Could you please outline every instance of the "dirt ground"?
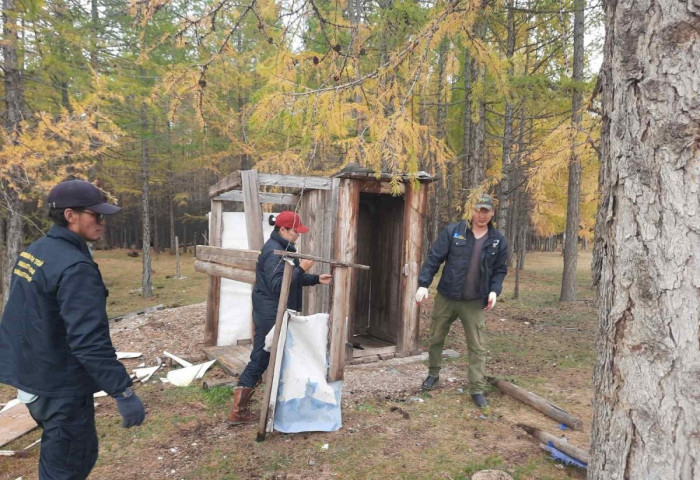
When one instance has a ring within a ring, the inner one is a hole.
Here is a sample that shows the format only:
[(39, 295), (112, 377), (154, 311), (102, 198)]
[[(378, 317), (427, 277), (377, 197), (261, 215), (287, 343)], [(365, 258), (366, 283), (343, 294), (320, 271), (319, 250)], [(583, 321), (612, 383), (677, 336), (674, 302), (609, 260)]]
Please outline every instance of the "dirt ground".
[[(513, 381), (559, 405), (567, 411), (583, 419), (584, 431), (561, 430), (557, 422), (497, 391), (488, 393), (491, 406), (483, 412), (472, 405), (467, 392), (466, 351), (462, 327), (454, 324), (445, 347), (459, 351), (460, 357), (444, 362), (438, 389), (427, 394), (419, 389), (427, 370), (425, 363), (412, 363), (404, 359), (347, 367), (343, 388), (343, 428), (334, 433), (270, 434), (265, 442), (255, 443), (256, 427), (229, 427), (224, 421), (230, 407), (230, 389), (220, 388), (204, 393), (198, 386), (182, 388), (163, 383), (156, 377), (165, 375), (169, 368), (161, 369), (151, 381), (137, 388), (148, 409), (147, 423), (139, 429), (121, 430), (113, 399), (98, 398), (97, 420), (100, 437), (100, 459), (89, 479), (98, 480), (141, 479), (364, 479), (375, 478), (466, 479), (482, 468), (496, 467), (509, 472), (517, 479), (584, 479), (585, 473), (573, 467), (565, 467), (551, 460), (516, 424), (526, 423), (567, 438), (570, 443), (587, 450), (591, 420), (591, 384), (593, 332), (596, 318), (589, 298), (565, 307), (543, 300), (541, 306), (524, 308), (519, 302), (502, 301), (493, 313), (487, 313), (487, 332), (490, 350), (488, 374)], [(117, 351), (142, 351), (142, 358), (123, 361), (129, 371), (142, 363), (153, 365), (165, 360), (164, 350), (195, 361), (203, 359), (200, 349), (204, 331), (205, 304), (197, 304), (154, 312), (112, 324), (112, 337)], [(0, 458), (0, 480), (36, 479), (37, 451), (22, 459)], [(420, 339), (425, 346), (432, 302), (428, 300), (422, 308)], [(37, 430), (9, 446), (17, 449), (40, 435)], [(204, 379), (228, 378), (227, 374), (215, 365)], [(0, 402), (6, 402), (15, 394), (11, 388), (1, 387)]]

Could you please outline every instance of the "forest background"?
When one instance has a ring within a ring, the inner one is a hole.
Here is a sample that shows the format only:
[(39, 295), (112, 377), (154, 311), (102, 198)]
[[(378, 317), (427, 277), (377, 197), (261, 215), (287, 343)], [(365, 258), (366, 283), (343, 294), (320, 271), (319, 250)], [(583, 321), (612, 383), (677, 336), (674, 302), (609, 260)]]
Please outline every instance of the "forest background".
[(42, 235), (50, 226), (44, 201), (50, 187), (70, 174), (97, 183), (124, 209), (109, 221), (108, 233), (100, 247), (144, 248), (144, 273), (149, 271), (148, 249), (173, 248), (176, 234), (182, 244), (207, 244), (208, 187), (233, 170), (254, 168), (262, 172), (329, 176), (351, 163), (397, 175), (426, 171), (437, 176), (430, 202), (425, 246), (429, 247), (440, 228), (467, 215), (476, 196), (487, 191), (498, 198), (497, 226), (507, 234), (517, 267), (523, 268), (526, 250), (552, 249), (566, 236), (562, 300), (575, 298), (573, 275), (567, 283), (567, 265), (574, 272), (579, 238), (585, 249), (592, 238), (598, 199), (600, 124), (597, 71), (603, 39), (601, 6), (580, 0), (452, 0), (448, 2), (287, 0), (213, 1), (3, 0), (2, 64), (3, 126), (0, 136), (0, 243), (3, 291), (6, 295), (12, 264), (24, 245)]

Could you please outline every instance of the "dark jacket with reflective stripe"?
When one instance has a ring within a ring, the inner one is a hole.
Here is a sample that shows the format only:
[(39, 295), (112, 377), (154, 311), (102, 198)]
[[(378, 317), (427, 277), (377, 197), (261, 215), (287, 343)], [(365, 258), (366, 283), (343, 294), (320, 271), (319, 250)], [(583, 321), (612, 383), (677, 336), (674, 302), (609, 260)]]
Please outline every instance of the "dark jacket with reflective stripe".
[[(296, 252), (295, 246), (283, 238), (277, 231), (273, 231), (269, 239), (264, 245), (258, 258), (256, 266), (256, 280), (253, 291), (252, 298), (255, 315), (265, 318), (276, 318), (284, 269), (284, 261), (281, 256), (274, 255), (273, 250), (285, 250), (289, 252)], [(287, 307), (298, 312), (302, 310), (302, 287), (319, 284), (319, 276), (305, 273), (299, 265), (299, 259), (293, 259), (294, 265)]]
[[(465, 279), (468, 274), (468, 270), (475, 238), (466, 221), (450, 224), (441, 231), (435, 243), (430, 250), (419, 275), (418, 282), (420, 287), (428, 287), (431, 283), (441, 264), (446, 262), (437, 288), (440, 293), (449, 299), (460, 300), (462, 295)], [(507, 242), (504, 236), (489, 224), (487, 237), (482, 250), (479, 263), (481, 276), (480, 289), (480, 294), (483, 298), (484, 306), (487, 302), (488, 294), (493, 291), (499, 296), (502, 289), (502, 284), (507, 272)]]
[(54, 397), (83, 396), (102, 390), (110, 394), (120, 393), (133, 383), (123, 365), (117, 360), (110, 336), (106, 307), (107, 292), (97, 265), (93, 260), (84, 240), (66, 228), (54, 225), (46, 236), (31, 244), (19, 257), (12, 274), (9, 299), (0, 322), (0, 382), (40, 396)]

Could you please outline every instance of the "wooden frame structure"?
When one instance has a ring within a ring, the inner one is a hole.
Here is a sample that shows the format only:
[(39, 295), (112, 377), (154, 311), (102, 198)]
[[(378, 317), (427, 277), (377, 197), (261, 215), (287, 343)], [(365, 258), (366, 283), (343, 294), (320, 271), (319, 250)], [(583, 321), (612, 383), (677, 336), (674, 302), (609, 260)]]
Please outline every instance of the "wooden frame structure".
[[(331, 312), (331, 364), (336, 370), (328, 379), (341, 379), (344, 364), (363, 363), (419, 353), (418, 331), (419, 311), (413, 297), (417, 287), (417, 279), (422, 260), (422, 247), (428, 187), (433, 177), (424, 173), (399, 179), (388, 175), (378, 175), (363, 169), (349, 168), (330, 178), (264, 174), (251, 170), (234, 172), (210, 188), (211, 207), (209, 246), (198, 246), (195, 270), (209, 274), (205, 334), (205, 345), (209, 346), (208, 356), (215, 359), (218, 332), (221, 277), (253, 284), (255, 280), (255, 261), (264, 242), (261, 223), (262, 203), (282, 205), (299, 211), (310, 232), (300, 237), (298, 250), (320, 259), (332, 259), (337, 263), (370, 265), (370, 270), (339, 269), (347, 272), (347, 278), (334, 278), (335, 287), (331, 290), (322, 288), (304, 289), (304, 313)], [(243, 202), (246, 221), (249, 250), (222, 249), (223, 213), (226, 202)], [(329, 273), (331, 265), (325, 262), (317, 273)], [(260, 190), (271, 188), (287, 191), (281, 193)], [(347, 318), (347, 322), (335, 322), (334, 318)]]

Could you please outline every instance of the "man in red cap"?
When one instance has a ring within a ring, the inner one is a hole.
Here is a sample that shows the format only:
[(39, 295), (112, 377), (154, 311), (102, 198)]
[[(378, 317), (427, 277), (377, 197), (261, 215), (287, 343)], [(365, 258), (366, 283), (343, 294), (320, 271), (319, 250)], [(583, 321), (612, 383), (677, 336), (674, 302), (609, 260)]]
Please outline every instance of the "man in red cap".
[[(284, 260), (273, 253), (276, 249), (296, 253), (295, 244), (300, 234), (308, 232), (309, 228), (303, 224), (298, 214), (292, 211), (285, 211), (278, 214), (275, 220), (275, 227), (269, 239), (263, 247), (257, 261), (256, 270), (256, 282), (253, 289), (252, 299), (253, 303), (253, 318), (255, 329), (253, 347), (249, 362), (240, 377), (238, 384), (233, 393), (233, 407), (228, 419), (231, 424), (241, 424), (256, 423), (259, 419), (258, 415), (250, 411), (250, 400), (253, 394), (253, 389), (261, 378), (268, 365), (270, 354), (264, 350), (265, 337), (275, 324), (284, 268)], [(287, 308), (299, 312), (302, 307), (302, 287), (320, 284), (327, 285), (331, 283), (331, 274), (315, 275), (307, 273), (315, 263), (311, 260), (295, 258)]]

